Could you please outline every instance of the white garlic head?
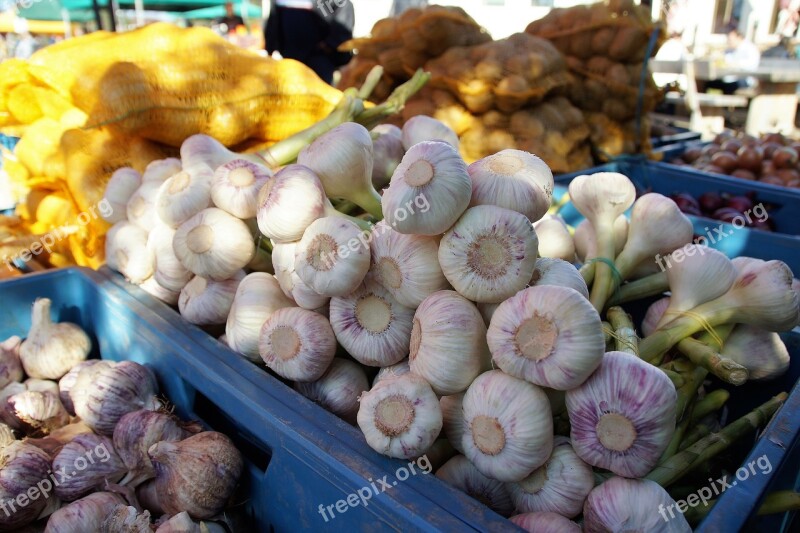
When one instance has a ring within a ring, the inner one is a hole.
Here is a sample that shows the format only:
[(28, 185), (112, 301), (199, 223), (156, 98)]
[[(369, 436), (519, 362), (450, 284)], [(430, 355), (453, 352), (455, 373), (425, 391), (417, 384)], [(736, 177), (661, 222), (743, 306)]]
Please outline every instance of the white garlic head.
[(23, 369), (20, 361), (19, 350), (22, 340), (19, 336), (13, 336), (0, 343), (0, 389), (13, 382), (18, 382), (22, 380), (23, 376)]
[(143, 181), (139, 187), (130, 197), (126, 205), (126, 210), (127, 220), (139, 226), (146, 231), (150, 231), (159, 219), (156, 210), (156, 199), (162, 183), (161, 181), (151, 180), (153, 181)]
[(241, 219), (250, 219), (256, 217), (258, 209), (258, 194), (261, 189), (273, 175), (272, 171), (268, 168), (243, 159), (234, 159), (215, 169), (210, 192), (212, 201), (216, 206)]
[(357, 364), (347, 359), (341, 358), (334, 358), (329, 368), (318, 380), (311, 382), (295, 382), (295, 389), (302, 395), (351, 424), (355, 424), (359, 405), (358, 398), (370, 388), (365, 371)]
[(531, 512), (516, 515), (509, 518), (510, 521), (519, 527), (530, 533), (582, 533), (581, 526), (565, 517), (555, 512)]
[(31, 326), (28, 336), (21, 344), (19, 350), (20, 360), (27, 376), (43, 379), (59, 379), (73, 367), (86, 359), (91, 348), (91, 341), (87, 335), (79, 326), (67, 322), (53, 323), (51, 319), (51, 300), (44, 298), (37, 298), (33, 304)]
[(210, 191), (214, 173), (210, 166), (201, 163), (184, 169), (167, 179), (161, 186), (156, 199), (156, 209), (161, 221), (172, 228), (176, 228), (193, 216), (211, 205), (211, 196)]
[(536, 262), (534, 271), (530, 281), (530, 285), (535, 286), (553, 285), (572, 288), (588, 299), (589, 295), (588, 288), (583, 277), (573, 264), (563, 260), (552, 258), (540, 257)]
[(298, 243), (274, 243), (272, 253), (272, 259), (275, 276), (285, 296), (295, 301), (298, 306), (305, 309), (314, 310), (324, 306), (329, 302), (329, 297), (318, 294), (311, 289), (297, 274), (295, 270), (295, 254)]
[(436, 471), (436, 477), (448, 484), (479, 501), (502, 516), (509, 516), (514, 508), (509, 493), (508, 484), (489, 478), (484, 475), (472, 465), (468, 459), (462, 455), (456, 455), (450, 459)]
[(768, 331), (744, 324), (737, 324), (725, 341), (720, 354), (747, 368), (749, 380), (767, 380), (776, 378), (784, 374), (788, 370), (790, 363), (790, 355), (783, 341), (777, 333)]
[(245, 276), (244, 272), (239, 270), (230, 279), (218, 281), (196, 276), (181, 290), (178, 302), (179, 312), (188, 322), (198, 325), (211, 325), (224, 324), (228, 317), (239, 284)]
[(155, 261), (155, 270), (153, 276), (158, 284), (169, 291), (178, 292), (186, 285), (193, 276), (191, 272), (185, 268), (175, 254), (173, 246), (174, 237), (176, 230), (164, 224), (157, 224), (148, 235), (147, 245), (154, 255)]
[(426, 141), (439, 141), (447, 143), (456, 149), (459, 149), (459, 139), (457, 134), (448, 126), (442, 122), (432, 117), (423, 115), (418, 115), (411, 118), (404, 123), (401, 134), (401, 137), (404, 148), (408, 151), (416, 144)]
[(131, 197), (141, 185), (142, 179), (142, 175), (134, 169), (129, 167), (125, 167), (115, 170), (108, 182), (102, 199), (110, 204), (111, 208), (107, 216), (105, 213), (101, 213), (102, 218), (109, 223), (114, 224), (127, 219), (127, 203)]
[(560, 259), (571, 263), (575, 261), (576, 254), (574, 241), (564, 220), (559, 215), (546, 215), (534, 223), (534, 228), (539, 238), (539, 253), (540, 257)]
[(155, 160), (149, 163), (142, 174), (142, 182), (155, 182), (162, 183), (170, 177), (181, 171), (182, 165), (180, 159), (174, 158), (164, 158), (166, 159)]
[(258, 346), (260, 355), (268, 367), (282, 377), (292, 380), (307, 382), (320, 379), (332, 362), (336, 351), (336, 338), (328, 320), (320, 314), (297, 307), (288, 307), (275, 310), (264, 323), (261, 329)]
[(371, 130), (373, 137), (372, 141), (373, 157), (372, 183), (375, 189), (379, 190), (388, 185), (392, 175), (402, 159), (405, 152), (402, 140), (402, 131), (396, 126), (389, 124), (381, 124)]
[(138, 225), (126, 221), (122, 221), (115, 224), (107, 233), (105, 239), (105, 256), (107, 265), (112, 269), (121, 273), (132, 283), (140, 284), (153, 275), (155, 266), (155, 256), (152, 250), (147, 247), (148, 233)]
[(462, 441), (466, 428), (464, 423), (463, 410), (463, 401), (464, 393), (454, 394), (455, 395), (443, 396), (440, 399), (440, 406), (443, 418), (443, 433), (454, 449), (463, 454), (463, 448)]

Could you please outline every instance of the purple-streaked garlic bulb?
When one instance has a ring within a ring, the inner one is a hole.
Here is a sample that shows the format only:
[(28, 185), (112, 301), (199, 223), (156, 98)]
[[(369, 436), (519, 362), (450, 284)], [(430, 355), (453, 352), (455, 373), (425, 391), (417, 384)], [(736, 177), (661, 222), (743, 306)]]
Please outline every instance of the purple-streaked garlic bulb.
[(586, 462), (593, 466), (610, 470), (618, 475), (628, 477), (642, 477), (652, 469), (669, 443), (675, 428), (677, 394), (674, 386), (663, 371), (633, 355), (616, 351), (605, 353), (599, 368), (583, 384), (566, 392), (566, 402), (571, 428), (571, 443), (577, 454)]
[(318, 380), (311, 382), (295, 382), (295, 389), (302, 395), (351, 424), (355, 424), (359, 406), (358, 398), (365, 392), (369, 390), (369, 382), (363, 369), (357, 364), (347, 359), (335, 357), (328, 369)]
[(380, 285), (368, 277), (355, 291), (346, 296), (335, 297), (330, 300), (330, 323), (338, 341), (352, 357), (364, 365), (383, 367), (398, 363), (408, 355), (414, 310), (400, 304)]
[(333, 360), (336, 350), (336, 337), (327, 318), (315, 312), (295, 307), (280, 308), (272, 313), (262, 326), (258, 342), (259, 354), (269, 368), (285, 379), (307, 382), (314, 381), (323, 376)]
[(442, 432), (456, 451), (463, 454), (463, 436), (466, 430), (463, 413), (463, 403), (464, 393), (454, 394), (455, 395), (443, 396), (440, 399), (440, 407), (442, 412), (443, 422)]
[(301, 280), (316, 293), (325, 296), (344, 296), (355, 290), (364, 279), (370, 264), (370, 251), (367, 242), (368, 236), (354, 223), (341, 217), (323, 217), (310, 224), (304, 233), (295, 250), (295, 271)]
[(369, 446), (380, 453), (391, 457), (409, 459), (422, 455), (434, 442), (442, 429), (442, 415), (438, 399), (428, 383), (420, 377), (412, 373), (407, 373), (399, 376), (382, 379), (370, 390), (361, 396), (357, 422)]
[(571, 389), (581, 384), (595, 371), (603, 357), (605, 345), (601, 321), (597, 312), (583, 295), (568, 287), (542, 285), (530, 287), (521, 291), (501, 304), (493, 315), (487, 333), (487, 341), (494, 363), (506, 373), (541, 386), (562, 390)]
[(383, 192), (382, 203), (383, 212), (386, 222), (399, 233), (426, 235), (437, 235), (445, 232), (455, 223), (468, 206), (472, 188), (466, 165), (456, 149), (446, 142), (432, 141), (416, 144), (407, 151), (394, 173), (388, 188)]
[(493, 205), (521, 213), (532, 222), (540, 221), (550, 206), (554, 185), (553, 174), (547, 164), (538, 157), (522, 150), (506, 149), (472, 163), (468, 168), (472, 183), (471, 206), (482, 205)]
[(313, 291), (297, 274), (295, 270), (295, 254), (298, 242), (292, 243), (275, 243), (271, 254), (275, 276), (281, 289), (287, 298), (292, 299), (300, 307), (310, 310), (314, 310), (324, 306), (328, 303), (329, 297), (320, 295)]
[[(43, 451), (34, 445), (19, 441), (15, 441), (0, 449), (0, 500), (6, 507), (10, 506), (7, 512), (0, 513), (0, 529), (11, 532), (17, 528), (33, 522), (47, 505), (47, 498), (43, 497), (32, 499), (27, 496), (42, 480), (48, 480), (51, 473), (50, 457)], [(23, 501), (29, 501), (26, 506), (19, 505)]]
[(74, 367), (58, 381), (59, 396), (62, 404), (70, 415), (75, 415), (74, 409), (70, 395), (71, 390), (77, 380), (79, 373), (85, 368), (93, 365), (99, 362), (99, 359), (90, 359), (80, 363)]
[(557, 513), (551, 512), (530, 512), (512, 516), (509, 520), (516, 525), (530, 533), (581, 533), (581, 529), (580, 525)]
[(405, 122), (402, 129), (401, 136), (403, 146), (407, 151), (417, 144), (426, 141), (441, 141), (449, 144), (458, 150), (459, 145), (459, 139), (457, 134), (448, 126), (442, 122), (429, 116), (421, 115), (417, 115)]
[(73, 501), (84, 496), (94, 490), (103, 488), (109, 483), (115, 483), (121, 479), (127, 471), (127, 467), (115, 451), (111, 438), (90, 433), (85, 433), (76, 436), (60, 450), (53, 460), (53, 472), (66, 472), (68, 477), (59, 481), (55, 488), (55, 494), (63, 501)]
[(25, 383), (11, 382), (1, 389), (0, 390), (0, 421), (6, 424), (13, 429), (22, 429), (22, 422), (15, 416), (13, 408), (9, 405), (7, 400), (12, 396), (23, 392), (27, 390)]
[(502, 516), (509, 516), (513, 511), (513, 505), (511, 501), (507, 484), (487, 477), (475, 468), (464, 455), (456, 455), (437, 470), (436, 477), (453, 487), (463, 492), (482, 503)]
[(201, 325), (215, 325), (224, 324), (228, 318), (238, 286), (245, 276), (244, 270), (238, 270), (229, 279), (217, 281), (199, 276), (194, 277), (181, 289), (178, 303), (178, 307), (182, 317), (192, 324)]
[(546, 462), (553, 449), (553, 425), (551, 411), (546, 394), (537, 386), (497, 370), (492, 370), (481, 375), (470, 385), (464, 397), (462, 407), (466, 429), (462, 439), (464, 454), (483, 475), (501, 481), (521, 481)]
[(376, 190), (380, 190), (388, 184), (392, 175), (402, 159), (405, 152), (402, 140), (402, 130), (396, 126), (388, 124), (381, 124), (372, 129), (373, 168), (371, 178), (373, 186)]
[[(575, 246), (576, 256), (580, 261), (585, 262), (597, 256), (597, 245), (595, 232), (591, 222), (586, 218), (576, 226), (573, 238)], [(615, 257), (621, 252), (626, 243), (629, 223), (626, 215), (621, 215), (613, 222), (614, 246)]]
[(159, 502), (156, 486), (156, 480), (154, 478), (144, 482), (135, 488), (135, 495), (142, 508), (147, 510), (156, 515), (161, 515), (165, 513)]
[(668, 309), (670, 302), (670, 297), (666, 296), (659, 299), (649, 306), (642, 322), (641, 330), (644, 336), (648, 336), (657, 329), (658, 325), (661, 321), (665, 311)]
[(50, 391), (39, 391), (27, 390), (11, 396), (7, 399), (8, 407), (21, 424), (26, 433), (32, 433), (36, 435), (46, 435), (59, 428), (69, 424), (69, 415), (62, 405), (58, 394)]
[(585, 498), (595, 485), (593, 469), (578, 457), (566, 437), (555, 436), (553, 451), (545, 464), (535, 470), (527, 477), (521, 481), (507, 485), (517, 512), (554, 512), (569, 518), (573, 518), (581, 513)]
[(583, 277), (573, 264), (563, 260), (554, 258), (541, 257), (536, 261), (534, 270), (530, 280), (530, 286), (539, 286), (552, 285), (572, 288), (577, 291), (588, 300), (589, 296), (588, 288)]
[(125, 504), (123, 497), (117, 494), (109, 492), (95, 492), (58, 509), (49, 518), (44, 533), (85, 533), (89, 531), (101, 531), (102, 524), (117, 505)]
[(100, 530), (104, 533), (152, 533), (150, 521), (150, 513), (146, 510), (140, 513), (136, 508), (125, 504), (121, 504), (116, 506), (104, 521)]
[(563, 218), (557, 215), (546, 215), (533, 224), (539, 240), (539, 244), (538, 248), (540, 257), (561, 259), (570, 263), (574, 261), (576, 256), (574, 240)]
[(479, 374), (490, 367), (490, 358), (486, 340), (486, 329), (482, 318), (474, 304), (454, 291), (439, 291), (427, 297), (417, 309), (414, 315), (411, 336), (409, 362), (411, 371), (425, 379), (437, 394), (444, 395), (456, 394), (465, 390)]
[(736, 362), (747, 368), (749, 380), (765, 380), (777, 378), (782, 375), (788, 370), (790, 363), (790, 355), (784, 343), (777, 333), (768, 331), (744, 324), (738, 324), (725, 341), (720, 355)]
[(438, 240), (434, 237), (400, 233), (391, 228), (385, 221), (380, 221), (373, 229), (370, 242), (371, 256), (370, 272), (374, 275), (375, 280), (385, 288), (402, 305), (414, 309), (428, 296), (434, 292), (449, 287), (438, 260)]
[(13, 336), (0, 343), (0, 390), (12, 382), (20, 382), (23, 377), (23, 369), (21, 364), (19, 350), (22, 340), (19, 336)]
[(407, 358), (393, 365), (384, 367), (380, 369), (373, 379), (372, 384), (373, 388), (382, 379), (400, 376), (411, 372), (409, 361)]
[(447, 279), (460, 294), (475, 302), (497, 303), (503, 301), (528, 285), (533, 273), (538, 255), (538, 241), (536, 233), (529, 220), (518, 212), (491, 205), (479, 205), (468, 209), (444, 236), (439, 245), (438, 256), (442, 271)]
[(584, 505), (584, 532), (589, 533), (605, 533), (611, 531), (641, 531), (665, 533), (688, 533), (692, 531), (682, 513), (677, 510), (677, 505), (664, 488), (655, 482), (644, 479), (628, 479), (621, 477), (613, 477), (593, 489), (589, 494)]
[(210, 193), (213, 204), (240, 219), (250, 219), (256, 217), (258, 208), (258, 194), (260, 190), (273, 175), (272, 171), (264, 165), (260, 165), (243, 159), (235, 159), (216, 168), (211, 184)]

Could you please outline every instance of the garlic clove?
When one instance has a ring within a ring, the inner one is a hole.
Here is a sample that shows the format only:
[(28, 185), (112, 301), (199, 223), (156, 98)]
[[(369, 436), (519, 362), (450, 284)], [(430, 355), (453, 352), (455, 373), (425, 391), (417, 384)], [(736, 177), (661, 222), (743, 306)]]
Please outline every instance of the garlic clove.
[(437, 394), (444, 395), (454, 394), (465, 391), (476, 377), (490, 366), (489, 352), (486, 343), (486, 329), (482, 318), (473, 303), (454, 291), (438, 291), (427, 297), (417, 309), (414, 315), (411, 336), (409, 362), (411, 371), (425, 379)]
[(310, 310), (314, 310), (324, 306), (328, 303), (329, 297), (320, 295), (313, 291), (297, 274), (295, 270), (295, 254), (298, 243), (273, 244), (272, 258), (275, 275), (281, 289), (286, 297), (295, 301), (298, 306)]
[(508, 516), (513, 512), (513, 508), (508, 489), (507, 484), (487, 477), (479, 472), (464, 455), (456, 455), (437, 470), (436, 477), (453, 487), (465, 493), (488, 507), (503, 516)]
[(257, 216), (258, 197), (259, 191), (273, 175), (272, 171), (264, 165), (259, 165), (244, 159), (235, 159), (220, 166), (215, 170), (210, 192), (212, 201), (216, 206), (241, 219), (251, 219)]
[(143, 181), (139, 187), (130, 197), (126, 205), (126, 210), (127, 220), (148, 232), (155, 226), (159, 219), (156, 209), (156, 201), (162, 182), (155, 180)]
[(551, 454), (553, 446), (553, 427), (551, 410), (546, 395), (539, 387), (495, 369), (480, 375), (469, 387), (463, 400), (464, 423), (466, 427), (462, 440), (465, 455), (483, 475), (501, 481), (520, 481), (545, 462)]
[(135, 507), (122, 504), (117, 505), (103, 522), (101, 531), (104, 533), (153, 533), (150, 524), (150, 514), (147, 510), (139, 513)]
[(305, 231), (295, 250), (295, 272), (315, 293), (325, 296), (344, 296), (355, 290), (362, 282), (369, 268), (370, 254), (367, 242), (369, 237), (354, 223), (340, 217), (323, 217), (311, 223)]
[(438, 258), (438, 241), (433, 237), (399, 233), (393, 229), (384, 220), (375, 225), (370, 236), (371, 262), (370, 272), (374, 274), (375, 281), (381, 285), (402, 305), (414, 309), (428, 296), (434, 292), (448, 288), (448, 283), (441, 269)]
[(572, 288), (578, 292), (587, 299), (589, 298), (589, 290), (583, 277), (573, 264), (559, 259), (541, 257), (536, 261), (534, 270), (530, 280), (530, 286), (542, 286), (551, 285)]
[(126, 504), (120, 495), (109, 492), (96, 492), (62, 507), (51, 515), (47, 523), (45, 533), (85, 533), (89, 531), (100, 531), (103, 523), (116, 506)]
[(472, 192), (472, 188), (466, 165), (454, 147), (444, 142), (431, 141), (416, 144), (407, 151), (394, 173), (388, 187), (384, 192), (382, 198), (382, 209), (386, 222), (396, 231), (406, 234), (435, 235), (443, 233), (455, 223), (468, 206)]
[[(127, 468), (116, 452), (110, 438), (90, 433), (85, 433), (76, 436), (60, 450), (53, 460), (53, 472), (68, 472), (68, 479), (61, 479), (54, 489), (55, 494), (63, 501), (69, 502), (80, 498), (95, 489), (102, 489), (109, 483), (117, 483), (125, 474)], [(79, 465), (85, 465), (82, 470)]]
[(566, 402), (571, 428), (571, 443), (577, 454), (586, 462), (593, 466), (610, 470), (618, 475), (629, 477), (642, 477), (652, 469), (669, 443), (675, 428), (677, 394), (671, 381), (661, 370), (633, 355), (622, 352), (613, 351), (605, 354), (599, 368), (583, 384), (566, 392)]
[(245, 276), (236, 289), (232, 304), (227, 314), (226, 329), (226, 342), (229, 347), (255, 362), (261, 362), (258, 350), (258, 342), (261, 329), (265, 321), (278, 309), (295, 306), (293, 302), (284, 295), (275, 277), (266, 273), (255, 272)]
[(463, 399), (465, 392), (447, 396), (442, 396), (440, 400), (440, 407), (442, 412), (443, 422), (443, 433), (452, 445), (454, 449), (463, 454), (463, 449), (462, 441), (466, 428), (464, 423), (463, 410)]
[(367, 278), (355, 291), (346, 296), (332, 298), (330, 302), (330, 322), (338, 341), (353, 358), (364, 365), (381, 367), (396, 364), (408, 355), (414, 310), (399, 304), (380, 284)]
[(51, 311), (51, 300), (44, 298), (37, 298), (33, 304), (31, 326), (28, 336), (21, 344), (19, 350), (21, 362), (26, 374), (31, 377), (46, 379), (59, 379), (73, 367), (86, 359), (91, 347), (91, 341), (84, 331), (78, 326), (69, 322), (53, 323), (50, 317)]
[(588, 533), (601, 533), (623, 529), (627, 531), (642, 531), (666, 533), (688, 533), (692, 531), (682, 513), (678, 511), (676, 504), (667, 491), (655, 482), (644, 479), (628, 479), (620, 477), (613, 477), (592, 490), (589, 494), (584, 505), (584, 530)]
[(160, 442), (153, 445), (148, 452), (156, 472), (156, 488), (159, 502), (166, 513), (173, 514), (185, 511), (194, 519), (208, 519), (222, 511), (235, 490), (244, 466), (242, 456), (227, 436), (213, 431), (205, 431), (178, 442)]
[(513, 149), (506, 149), (474, 162), (467, 168), (472, 182), (471, 206), (482, 205), (493, 205), (518, 212), (527, 217), (532, 223), (542, 218), (550, 207), (554, 185), (553, 175), (547, 164), (538, 157), (525, 151)]
[(411, 372), (408, 359), (407, 358), (393, 365), (384, 367), (380, 369), (373, 379), (372, 384), (373, 388), (382, 379), (400, 376)]
[(459, 149), (459, 139), (457, 134), (448, 126), (442, 122), (434, 118), (423, 115), (418, 115), (411, 118), (404, 123), (401, 134), (402, 143), (407, 152), (414, 146), (425, 141), (439, 141), (447, 143), (456, 149)]
[(141, 185), (142, 181), (142, 175), (135, 169), (128, 167), (124, 167), (114, 171), (109, 180), (104, 191), (103, 200), (109, 204), (112, 209), (101, 211), (101, 217), (107, 222), (114, 224), (121, 221), (127, 220), (127, 203), (131, 197)]
[(533, 273), (538, 255), (538, 238), (529, 220), (518, 212), (491, 205), (480, 205), (468, 209), (442, 239), (439, 246), (438, 256), (442, 271), (447, 279), (460, 294), (473, 301), (491, 303), (501, 302), (526, 287)]
[(388, 185), (392, 175), (402, 159), (405, 152), (402, 140), (402, 130), (396, 126), (388, 124), (382, 124), (375, 127), (371, 130), (372, 135), (373, 167), (371, 178), (373, 186), (376, 190), (380, 190)]
[(179, 226), (173, 238), (173, 248), (176, 256), (187, 269), (197, 275), (215, 280), (224, 280), (230, 278), (251, 261), (255, 253), (254, 240), (246, 224), (233, 216), (218, 208), (209, 208), (201, 211)]
[(535, 470), (527, 477), (519, 482), (509, 484), (508, 488), (516, 510), (523, 513), (534, 512), (552, 512), (572, 519), (581, 513), (586, 497), (595, 485), (593, 469), (578, 457), (566, 437), (556, 436), (552, 453), (545, 464)]
[(155, 266), (155, 256), (153, 252), (147, 245), (148, 236), (146, 231), (139, 226), (126, 221), (121, 221), (114, 225), (106, 234), (105, 245), (105, 251), (106, 263), (110, 268), (123, 274), (128, 281), (139, 285), (148, 278), (153, 275)]
[(584, 296), (573, 289), (565, 287), (543, 285), (530, 287), (521, 291), (501, 304), (493, 315), (487, 334), (487, 341), (494, 363), (506, 373), (538, 385), (559, 390), (568, 390), (580, 385), (595, 371), (603, 358), (605, 345), (600, 316)]
[(341, 358), (334, 358), (328, 369), (318, 380), (311, 382), (295, 382), (295, 389), (302, 395), (351, 424), (355, 424), (359, 406), (358, 397), (370, 389), (366, 374), (359, 365), (349, 360)]
[(214, 325), (226, 323), (240, 282), (245, 278), (244, 271), (238, 270), (230, 279), (219, 281), (196, 276), (181, 290), (178, 305), (182, 317), (192, 324), (201, 325)]
[(336, 339), (329, 321), (323, 316), (315, 312), (295, 307), (286, 307), (274, 311), (262, 326), (258, 344), (259, 354), (269, 368), (285, 379), (307, 382), (320, 379), (332, 362), (336, 351)]
[(170, 177), (180, 172), (182, 167), (181, 160), (176, 158), (164, 158), (166, 159), (154, 160), (148, 164), (141, 176), (142, 182), (155, 182), (162, 183)]
[(20, 422), (26, 433), (32, 436), (45, 435), (69, 423), (69, 415), (64, 408), (59, 399), (58, 394), (50, 391), (44, 392), (27, 390), (10, 396), (7, 400), (8, 404), (13, 414)]
[(12, 382), (20, 382), (23, 377), (23, 370), (20, 358), (20, 347), (23, 340), (17, 336), (13, 336), (0, 343), (0, 390)]
[(210, 191), (214, 173), (210, 167), (204, 164), (198, 164), (191, 167), (185, 167), (179, 172), (165, 180), (160, 188), (155, 201), (156, 211), (161, 221), (169, 227), (176, 228), (190, 218), (211, 205), (211, 195)]
[[(34, 522), (47, 505), (48, 498), (29, 499), (25, 496), (33, 489), (37, 490), (36, 485), (45, 479), (49, 479), (51, 473), (49, 456), (37, 447), (21, 441), (15, 441), (0, 449), (0, 501), (8, 507), (8, 512), (0, 513), (0, 529), (11, 531)], [(25, 500), (29, 501), (27, 505), (23, 506), (18, 503)]]
[(382, 380), (369, 391), (362, 394), (357, 419), (358, 424), (364, 435), (368, 445), (378, 452), (390, 457), (410, 459), (423, 453), (433, 444), (442, 427), (442, 416), (438, 400), (433, 391), (426, 381), (412, 373), (402, 375)]
[[(584, 263), (593, 258), (597, 257), (597, 245), (595, 232), (591, 222), (587, 219), (583, 219), (575, 229), (573, 237), (577, 258)], [(621, 215), (613, 222), (614, 248), (614, 256), (616, 257), (621, 252), (625, 245), (627, 238), (629, 223), (626, 215)]]
[(193, 275), (189, 270), (185, 268), (175, 254), (173, 246), (174, 237), (176, 230), (164, 224), (158, 224), (152, 229), (147, 238), (147, 246), (152, 251), (155, 258), (155, 264), (154, 281), (165, 289), (174, 292), (179, 292), (189, 281)]
[(748, 380), (767, 380), (776, 378), (784, 374), (788, 370), (790, 363), (790, 355), (785, 345), (778, 334), (743, 324), (738, 324), (725, 341), (720, 354), (725, 357), (746, 367), (748, 371)]
[(513, 516), (509, 518), (511, 522), (530, 533), (581, 533), (581, 527), (576, 523), (557, 513), (551, 512), (530, 512)]
[(649, 306), (647, 310), (641, 326), (642, 332), (645, 337), (650, 335), (656, 330), (670, 303), (670, 297), (668, 296), (658, 300)]
[(560, 259), (569, 262), (575, 261), (576, 254), (574, 241), (564, 220), (559, 215), (546, 215), (533, 224), (539, 240), (539, 244), (538, 249), (540, 257)]

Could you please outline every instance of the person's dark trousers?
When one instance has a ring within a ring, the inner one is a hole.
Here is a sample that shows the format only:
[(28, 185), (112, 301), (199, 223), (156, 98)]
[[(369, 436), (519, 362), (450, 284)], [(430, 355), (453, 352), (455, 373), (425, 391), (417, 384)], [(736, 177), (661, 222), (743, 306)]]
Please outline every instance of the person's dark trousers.
[(746, 86), (745, 80), (738, 80), (731, 82), (726, 82), (722, 80), (709, 80), (705, 85), (705, 90), (712, 89), (716, 89), (721, 90), (723, 94), (730, 95), (734, 94), (737, 90), (741, 88)]

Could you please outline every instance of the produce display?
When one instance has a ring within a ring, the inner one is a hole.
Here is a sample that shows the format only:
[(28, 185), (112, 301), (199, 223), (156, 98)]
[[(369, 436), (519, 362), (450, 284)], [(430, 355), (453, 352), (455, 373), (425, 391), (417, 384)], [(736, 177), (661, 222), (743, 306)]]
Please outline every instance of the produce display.
[[(793, 275), (785, 263), (741, 257), (731, 260), (712, 248), (698, 253), (691, 224), (673, 200), (653, 192), (637, 198), (633, 183), (621, 173), (581, 175), (569, 184), (570, 201), (588, 219), (572, 234), (558, 217), (547, 216), (555, 183), (550, 168), (532, 153), (508, 148), (467, 165), (459, 153), (456, 133), (433, 117), (415, 116), (400, 130), (382, 126), (374, 134), (350, 121), (321, 134), (278, 172), (231, 152), (208, 136), (192, 136), (183, 143), (180, 159), (155, 162), (141, 175), (123, 168), (112, 178), (106, 197), (118, 197), (117, 187), (126, 182), (132, 202), (144, 206), (115, 223), (107, 240), (109, 265), (178, 309), (185, 319), (208, 330), (238, 354), (294, 385), (297, 391), (360, 429), (367, 443), (380, 454), (408, 460), (430, 454), (437, 457), (438, 477), (522, 525), (541, 518), (573, 530), (579, 514), (587, 530), (611, 530), (624, 519), (643, 531), (662, 527), (659, 513), (637, 511), (675, 504), (680, 485), (705, 484), (706, 470), (692, 474), (702, 463), (718, 474), (738, 465), (735, 459), (716, 460), (732, 443), (766, 424), (788, 396), (782, 392), (741, 419), (726, 421), (721, 411), (729, 395), (720, 385), (775, 378), (788, 370), (789, 354), (777, 332), (789, 331), (800, 323), (800, 294), (792, 287)], [(622, 303), (667, 292), (672, 295), (653, 304), (643, 318), (641, 343)], [(669, 531), (690, 531), (687, 518), (678, 513), (669, 523)]]
[(690, 147), (678, 158), (669, 161), (669, 163), (679, 165), (689, 165), (702, 171), (728, 175), (735, 178), (791, 188), (800, 188), (800, 141), (793, 140), (779, 133), (764, 134), (759, 139), (748, 135), (737, 136), (726, 132), (716, 136), (712, 142), (701, 147)]
[(0, 342), (1, 389), (0, 428), (0, 499), (6, 512), (0, 514), (0, 530), (11, 531), (36, 523), (37, 531), (57, 533), (94, 531), (227, 532), (223, 515), (235, 491), (243, 469), (242, 456), (227, 436), (217, 432), (204, 430), (199, 424), (178, 419), (159, 396), (155, 377), (148, 368), (132, 361), (117, 362), (88, 358), (93, 344), (81, 327), (67, 322), (54, 323), (51, 318), (51, 300), (39, 297), (33, 305), (31, 327), (25, 339), (15, 336)]
[[(775, 231), (774, 222), (769, 217), (769, 208), (762, 203), (758, 201), (756, 193), (752, 191), (745, 195), (734, 195), (726, 193), (708, 192), (701, 195), (697, 198), (685, 192), (677, 193), (670, 196), (673, 201), (677, 204), (683, 213), (710, 218), (728, 223), (732, 223), (737, 218), (744, 220), (748, 227), (765, 231)], [(753, 213), (754, 206), (761, 204), (763, 209), (758, 218), (745, 217), (743, 213), (748, 212)]]

